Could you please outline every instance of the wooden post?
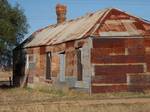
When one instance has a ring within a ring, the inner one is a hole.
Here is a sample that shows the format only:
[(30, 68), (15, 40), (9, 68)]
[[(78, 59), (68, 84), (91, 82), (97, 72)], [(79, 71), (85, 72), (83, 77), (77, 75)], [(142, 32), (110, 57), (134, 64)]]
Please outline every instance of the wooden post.
[(23, 88), (26, 86), (29, 73), (29, 70), (26, 70), (25, 75), (23, 79), (22, 83), (20, 87)]
[(12, 81), (10, 76), (9, 79), (9, 85), (12, 86)]

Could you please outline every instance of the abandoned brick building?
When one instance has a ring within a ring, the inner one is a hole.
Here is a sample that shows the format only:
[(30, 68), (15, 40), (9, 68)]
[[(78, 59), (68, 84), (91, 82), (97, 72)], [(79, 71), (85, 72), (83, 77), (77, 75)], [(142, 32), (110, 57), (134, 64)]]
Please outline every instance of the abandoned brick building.
[(106, 92), (134, 91), (142, 91), (150, 88), (150, 23), (142, 18), (136, 17), (117, 9), (111, 8), (106, 9), (91, 13), (86, 14), (86, 15), (73, 20), (66, 20), (66, 6), (58, 4), (56, 7), (57, 20), (57, 24), (50, 25), (35, 32), (19, 46), (14, 49), (14, 70), (13, 81), (14, 85), (21, 85), (25, 79), (27, 86), (33, 86), (40, 84), (51, 86), (58, 86), (56, 85), (66, 86), (69, 88), (81, 89), (91, 93)]

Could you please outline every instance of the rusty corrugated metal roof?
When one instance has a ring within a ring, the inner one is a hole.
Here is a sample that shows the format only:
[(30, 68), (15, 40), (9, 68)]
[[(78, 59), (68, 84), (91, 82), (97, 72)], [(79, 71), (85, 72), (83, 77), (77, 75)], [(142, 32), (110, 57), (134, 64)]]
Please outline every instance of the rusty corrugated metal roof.
[(78, 18), (77, 19), (68, 21), (61, 24), (51, 25), (32, 34), (32, 41), (29, 42), (25, 44), (25, 47), (39, 46), (44, 45), (51, 45), (61, 43), (67, 41), (78, 39), (82, 38), (96, 23), (99, 19), (101, 17), (108, 11), (111, 9), (103, 9), (105, 10), (98, 11), (94, 13), (85, 15), (85, 16)]
[[(30, 36), (32, 37), (29, 42), (28, 40), (25, 44), (24, 47), (29, 47), (47, 45), (52, 45), (57, 44), (68, 41), (73, 40), (79, 39), (83, 38), (85, 34), (93, 28), (94, 29), (91, 33), (91, 35), (95, 32), (97, 27), (98, 28), (101, 24), (101, 22), (105, 17), (111, 10), (116, 10), (121, 12), (123, 12), (117, 9), (103, 9), (105, 10), (101, 10), (94, 13), (88, 14), (82, 17), (78, 18), (74, 20), (67, 21), (63, 23), (59, 24), (51, 25), (42, 29), (39, 30), (35, 32)], [(102, 33), (98, 35), (103, 36), (123, 36), (133, 35), (131, 34), (137, 35), (140, 33), (133, 29), (133, 31), (119, 32), (107, 32), (107, 29), (106, 32), (99, 32)], [(122, 22), (122, 20), (113, 20), (109, 21), (106, 21), (106, 23), (103, 23), (107, 25), (108, 23), (119, 24), (119, 22)], [(127, 21), (123, 22), (126, 27), (130, 29), (130, 24), (128, 27), (128, 23), (133, 21), (131, 20), (125, 20)], [(138, 18), (143, 21), (145, 20)], [(99, 22), (97, 25), (95, 24), (98, 22)], [(128, 21), (130, 22), (125, 22)]]

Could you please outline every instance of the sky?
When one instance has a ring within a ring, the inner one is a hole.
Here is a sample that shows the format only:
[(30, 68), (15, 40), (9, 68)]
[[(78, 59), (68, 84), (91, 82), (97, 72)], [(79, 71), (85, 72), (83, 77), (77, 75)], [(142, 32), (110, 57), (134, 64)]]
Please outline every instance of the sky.
[(27, 18), (28, 23), (30, 26), (28, 33), (25, 37), (26, 38), (30, 35), (35, 31), (51, 24), (55, 24), (57, 22), (56, 19), (55, 7), (57, 3), (59, 3), (67, 5), (67, 19), (74, 19), (80, 16), (82, 16), (86, 14), (87, 13), (89, 13), (106, 8), (118, 8), (133, 15), (138, 16), (150, 21), (150, 12), (149, 14), (150, 8), (150, 0), (8, 0), (10, 4), (14, 6), (17, 3), (19, 3), (21, 8), (23, 9), (25, 14)]

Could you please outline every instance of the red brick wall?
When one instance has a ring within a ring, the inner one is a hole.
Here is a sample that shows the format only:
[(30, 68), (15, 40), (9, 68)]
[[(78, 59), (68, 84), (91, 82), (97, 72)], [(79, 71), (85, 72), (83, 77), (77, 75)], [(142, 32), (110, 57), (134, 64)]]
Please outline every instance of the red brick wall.
[[(117, 33), (122, 32), (126, 32), (126, 33), (122, 35), (149, 35), (150, 33), (150, 25), (147, 23), (137, 18), (127, 14), (123, 12), (118, 11), (114, 9), (115, 10), (111, 10), (107, 15), (101, 22), (100, 20), (101, 24), (99, 27), (94, 33), (96, 35), (104, 36), (103, 33), (105, 33), (105, 35), (114, 36), (116, 36)], [(111, 31), (111, 34), (109, 34), (110, 32)], [(115, 33), (112, 34), (112, 32), (113, 32)]]
[(34, 54), (36, 58), (36, 66), (32, 69), (29, 70), (29, 76), (28, 83), (35, 83), (34, 78), (35, 76), (37, 80), (37, 81), (41, 82), (45, 82), (46, 81), (45, 77), (46, 73), (46, 54), (47, 52), (51, 52), (51, 75), (52, 77), (57, 79), (58, 76), (60, 71), (60, 58), (59, 54), (63, 52), (65, 53), (65, 75), (71, 77), (71, 76), (73, 77), (77, 76), (76, 65), (76, 48), (82, 47), (87, 40), (85, 39), (82, 40), (72, 41), (56, 45), (52, 46), (46, 46), (31, 48), (25, 49), (27, 50), (27, 54)]
[[(150, 74), (148, 73), (150, 70), (150, 39), (146, 38), (108, 38), (106, 39), (102, 38), (100, 39), (93, 39), (93, 47), (91, 50), (91, 61), (94, 71), (93, 69), (94, 75), (92, 78), (92, 91), (93, 93), (102, 92), (106, 92), (127, 91), (140, 91), (146, 89), (150, 89), (150, 80), (146, 81), (148, 77), (149, 78), (150, 78)], [(128, 77), (129, 74), (134, 75), (134, 77), (132, 76)], [(138, 84), (142, 83), (142, 85)]]

